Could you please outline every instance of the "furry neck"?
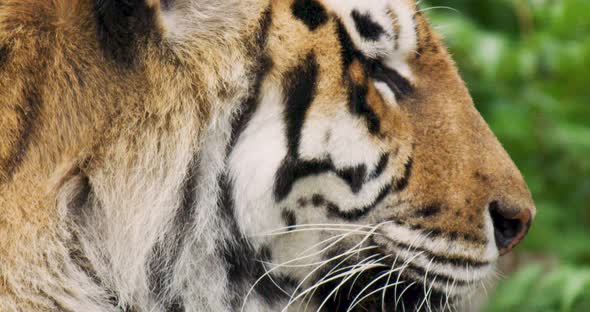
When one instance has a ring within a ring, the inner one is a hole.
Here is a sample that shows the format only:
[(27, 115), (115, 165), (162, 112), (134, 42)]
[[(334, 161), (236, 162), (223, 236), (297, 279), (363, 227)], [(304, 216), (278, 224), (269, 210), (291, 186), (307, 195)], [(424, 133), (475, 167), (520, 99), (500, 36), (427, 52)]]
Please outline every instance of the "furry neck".
[[(183, 4), (180, 0), (177, 5), (164, 9), (163, 20), (171, 46), (180, 60), (193, 68), (184, 72), (199, 72), (203, 89), (195, 96), (187, 94), (166, 77), (158, 67), (148, 68), (148, 72), (159, 72), (151, 82), (165, 94), (149, 105), (160, 109), (154, 121), (142, 121), (130, 135), (121, 137), (105, 154), (102, 166), (87, 176), (77, 177), (70, 182), (79, 186), (70, 188), (88, 191), (81, 201), (75, 193), (64, 194), (62, 211), (74, 229), (70, 238), (85, 257), (72, 261), (71, 265), (84, 289), (83, 299), (72, 305), (72, 309), (83, 311), (115, 311), (119, 307), (127, 307), (140, 311), (167, 311), (181, 308), (185, 311), (232, 311), (246, 294), (254, 276), (237, 277), (242, 269), (248, 269), (254, 257), (248, 243), (237, 228), (227, 199), (224, 180), (228, 147), (232, 144), (232, 133), (253, 100), (252, 91), (256, 83), (262, 55), (260, 33), (265, 33), (269, 23), (259, 1), (245, 10), (236, 10), (248, 3), (236, 0), (232, 9), (226, 8), (229, 2), (201, 1)], [(221, 20), (211, 18), (222, 13), (208, 15), (198, 9), (202, 6), (210, 10), (222, 10), (226, 16)], [(220, 57), (203, 65), (201, 56), (213, 54)], [(252, 296), (252, 310), (261, 311), (257, 296)], [(185, 53), (196, 46), (197, 41), (201, 43), (196, 57)], [(195, 108), (208, 112), (205, 122), (202, 114), (195, 113)], [(191, 18), (203, 20), (201, 24), (189, 23)], [(250, 34), (239, 34), (244, 29), (252, 30)], [(81, 272), (81, 267), (88, 268), (88, 272)], [(186, 81), (195, 77), (187, 74)], [(179, 73), (169, 72), (171, 78)], [(215, 23), (224, 25), (215, 29)], [(220, 39), (228, 39), (220, 45)]]

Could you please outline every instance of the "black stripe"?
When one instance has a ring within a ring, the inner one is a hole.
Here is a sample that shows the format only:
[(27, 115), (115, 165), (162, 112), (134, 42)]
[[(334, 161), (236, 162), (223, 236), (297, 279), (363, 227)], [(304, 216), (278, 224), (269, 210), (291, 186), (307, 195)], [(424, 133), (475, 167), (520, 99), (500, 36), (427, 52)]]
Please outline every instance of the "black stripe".
[(273, 18), (272, 15), (272, 4), (271, 3), (265, 10), (262, 15), (259, 22), (259, 28), (254, 37), (255, 49), (260, 55), (260, 52), (264, 50), (267, 44), (269, 35), (270, 28), (272, 25)]
[(409, 179), (411, 178), (413, 167), (413, 159), (409, 159), (404, 166), (404, 174), (400, 179), (396, 180), (394, 184), (393, 189), (395, 192), (399, 192), (403, 191), (407, 187), (409, 183)]
[(398, 71), (392, 69), (385, 66), (380, 62), (375, 60), (370, 60), (367, 65), (370, 73), (371, 77), (379, 81), (386, 83), (389, 88), (393, 91), (395, 95), (398, 100), (402, 100), (406, 97), (410, 95), (414, 92), (414, 88), (409, 80), (400, 75)]
[[(388, 163), (389, 158), (389, 154), (383, 154), (380, 158), (375, 170), (367, 175), (366, 165), (359, 165), (354, 167), (336, 168), (331, 158), (319, 160), (303, 160), (288, 158), (284, 160), (277, 172), (275, 180), (274, 195), (276, 201), (281, 201), (285, 199), (291, 191), (294, 184), (299, 180), (308, 177), (323, 174), (329, 172), (333, 172), (348, 184), (352, 193), (357, 193), (361, 190), (364, 183), (375, 179), (383, 174)], [(405, 178), (396, 182), (394, 190), (398, 190), (402, 182), (410, 177), (406, 170)]]
[(291, 191), (294, 184), (300, 179), (311, 176), (322, 174), (334, 170), (333, 162), (330, 159), (313, 161), (303, 161), (289, 158), (285, 159), (276, 173), (274, 189), (274, 197), (277, 202), (285, 199)]
[(379, 134), (381, 126), (381, 122), (378, 116), (370, 106), (367, 101), (368, 87), (365, 85), (359, 85), (351, 81), (350, 81), (348, 94), (348, 98), (349, 110), (352, 114), (356, 115), (365, 119), (367, 124), (368, 129), (371, 134), (375, 135)]
[(367, 170), (365, 165), (357, 165), (359, 166), (344, 168), (346, 169), (340, 169), (336, 171), (337, 175), (346, 182), (349, 186), (352, 192), (356, 194), (360, 191), (367, 175)]
[(427, 205), (418, 209), (413, 213), (413, 217), (418, 218), (431, 218), (437, 216), (441, 213), (442, 209), (441, 205), (437, 203)]
[[(329, 172), (333, 172), (345, 182), (347, 183), (353, 193), (357, 193), (361, 190), (363, 185), (367, 180), (367, 175), (366, 165), (360, 165), (353, 167), (336, 168), (331, 159), (329, 158), (318, 160), (304, 160), (294, 159), (287, 157), (283, 162), (276, 173), (274, 189), (274, 196), (276, 201), (281, 201), (285, 199), (291, 191), (294, 184), (299, 180), (307, 177), (320, 175)], [(384, 158), (382, 157), (375, 172), (371, 173), (369, 176), (370, 179), (375, 179), (376, 174), (380, 175), (383, 173), (382, 164)]]
[(2, 44), (0, 44), (0, 70), (3, 69), (4, 63), (5, 65), (8, 61), (10, 56), (10, 52), (11, 50), (8, 45)]
[(349, 67), (355, 59), (362, 63), (366, 62), (365, 58), (360, 52), (356, 50), (355, 46), (350, 36), (342, 22), (338, 20), (338, 25), (337, 32), (341, 47), (341, 54), (343, 69), (343, 84), (347, 86), (348, 90), (348, 108), (351, 113), (366, 119), (368, 129), (371, 134), (378, 134), (380, 130), (381, 124), (380, 119), (367, 102), (368, 87), (365, 85), (360, 85), (351, 80), (349, 74)]
[(362, 63), (366, 62), (364, 55), (357, 50), (350, 36), (342, 22), (338, 20), (338, 25), (337, 32), (341, 47), (341, 54), (343, 69), (343, 84), (347, 86), (348, 90), (348, 107), (350, 112), (355, 115), (365, 118), (370, 133), (374, 135), (378, 134), (380, 132), (381, 124), (379, 117), (377, 115), (367, 102), (368, 87), (365, 85), (360, 85), (351, 80), (349, 74), (349, 66), (353, 63), (355, 59)]
[(374, 201), (370, 204), (364, 207), (356, 208), (349, 210), (345, 211), (341, 211), (337, 205), (333, 203), (328, 203), (327, 206), (328, 212), (330, 216), (341, 218), (350, 221), (355, 221), (365, 216), (369, 213), (375, 208), (390, 194), (392, 189), (390, 185), (386, 185), (380, 192)]
[(291, 230), (297, 225), (297, 221), (296, 216), (293, 212), (287, 209), (283, 209), (282, 213), (282, 217), (289, 230)]
[(389, 160), (390, 154), (386, 153), (381, 156), (379, 161), (374, 171), (370, 174), (369, 175), (368, 180), (372, 180), (376, 179), (382, 175), (387, 167)]
[(298, 158), (299, 147), (302, 130), (308, 109), (309, 109), (316, 95), (319, 66), (313, 53), (309, 53), (297, 66), (286, 73), (283, 83), (286, 106), (284, 112), (284, 116), (286, 124), (286, 135), (288, 143), (288, 157), (294, 159)]
[(42, 104), (42, 98), (38, 89), (32, 88), (25, 91), (25, 101), (22, 106), (17, 106), (17, 111), (20, 124), (20, 128), (18, 131), (19, 137), (14, 145), (9, 157), (3, 162), (6, 169), (6, 180), (9, 180), (20, 166), (26, 154), (38, 124), (37, 122)]
[(355, 9), (351, 12), (351, 16), (354, 22), (355, 22), (355, 26), (361, 37), (373, 41), (377, 41), (385, 32), (382, 26), (373, 20), (368, 12), (364, 14)]
[(79, 183), (76, 184), (75, 194), (71, 195), (71, 200), (67, 203), (68, 211), (68, 216), (79, 225), (83, 225), (84, 219), (87, 216), (91, 215), (92, 204), (92, 200), (95, 196), (90, 179), (82, 170), (79, 166), (72, 173), (72, 179), (78, 179)]
[(315, 161), (302, 161), (298, 160), (299, 147), (302, 130), (307, 112), (315, 97), (317, 85), (319, 67), (314, 54), (310, 52), (301, 63), (286, 73), (283, 83), (286, 99), (286, 104), (284, 115), (286, 126), (286, 135), (288, 143), (288, 154), (277, 172), (274, 191), (275, 199), (279, 201), (285, 198), (290, 192), (294, 183), (299, 179), (312, 175), (317, 175), (334, 169), (333, 163), (330, 159)]
[(319, 27), (325, 24), (328, 20), (328, 16), (326, 11), (321, 4), (314, 0), (295, 0), (292, 5), (291, 8), (293, 16), (300, 20), (307, 25), (310, 31), (313, 31)]
[[(345, 78), (348, 72), (348, 67), (352, 64), (353, 60), (361, 55), (355, 48), (355, 46), (346, 28), (342, 22), (338, 20), (337, 29), (337, 33), (340, 44), (343, 72)], [(346, 77), (343, 81), (349, 81)]]
[(177, 300), (171, 304), (166, 308), (165, 309), (166, 312), (183, 312), (186, 310), (183, 303), (179, 300)]
[(484, 245), (485, 245), (489, 242), (486, 240), (476, 236), (477, 235), (473, 235), (466, 233), (465, 232), (462, 236), (463, 240), (474, 243)]
[(241, 110), (233, 121), (230, 143), (228, 145), (227, 152), (228, 156), (234, 146), (256, 111), (260, 100), (262, 84), (273, 66), (272, 59), (264, 51), (266, 45), (268, 40), (269, 30), (272, 23), (272, 8), (269, 6), (264, 12), (260, 21), (260, 29), (256, 33), (254, 37), (254, 44), (252, 57), (256, 59), (255, 64), (253, 69), (254, 75), (253, 83), (249, 91), (249, 95), (242, 104)]
[(249, 122), (252, 118), (258, 107), (259, 101), (261, 94), (261, 90), (264, 80), (272, 68), (273, 64), (272, 60), (266, 56), (261, 58), (261, 60), (256, 71), (256, 75), (250, 95), (244, 102), (239, 113), (233, 121), (230, 143), (228, 145), (227, 153), (229, 154), (234, 147), (243, 131), (245, 130)]
[(127, 67), (135, 65), (141, 60), (136, 57), (136, 53), (141, 46), (145, 46), (150, 36), (156, 33), (157, 18), (155, 9), (149, 6), (146, 0), (94, 0), (94, 8), (93, 12), (97, 25), (97, 34), (100, 45), (106, 57), (114, 61), (118, 64)]

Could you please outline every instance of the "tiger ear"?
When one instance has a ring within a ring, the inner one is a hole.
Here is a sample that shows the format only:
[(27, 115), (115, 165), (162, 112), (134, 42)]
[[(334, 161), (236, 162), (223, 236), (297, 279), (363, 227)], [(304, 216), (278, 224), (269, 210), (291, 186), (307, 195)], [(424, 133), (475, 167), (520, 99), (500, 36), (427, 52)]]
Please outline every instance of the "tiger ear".
[(122, 65), (132, 65), (137, 62), (136, 53), (140, 47), (156, 35), (161, 34), (160, 11), (160, 0), (94, 0), (94, 14), (97, 25), (98, 39), (106, 57)]

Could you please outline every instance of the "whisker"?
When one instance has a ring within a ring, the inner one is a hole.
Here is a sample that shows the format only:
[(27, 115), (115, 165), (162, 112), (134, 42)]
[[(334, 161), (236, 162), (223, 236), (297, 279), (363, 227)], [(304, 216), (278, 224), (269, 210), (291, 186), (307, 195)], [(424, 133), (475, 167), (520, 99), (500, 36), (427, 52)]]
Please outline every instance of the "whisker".
[(484, 281), (479, 282), (481, 283), (481, 286), (484, 292), (486, 299), (489, 298), (489, 294), (486, 286)]
[[(288, 263), (301, 260), (302, 259), (308, 258), (314, 255), (309, 255), (307, 256), (294, 259), (293, 259), (281, 264), (276, 264), (271, 262), (259, 260), (258, 261), (262, 263), (272, 265), (275, 267), (296, 268), (300, 268), (318, 265), (326, 263), (327, 260), (324, 260), (312, 263), (304, 264), (296, 264), (290, 265), (286, 263)], [(371, 248), (365, 248), (357, 250), (350, 252), (352, 257), (355, 253), (362, 251), (378, 248), (378, 246), (368, 246)], [(318, 254), (319, 254), (324, 251), (323, 250), (317, 253)], [(349, 255), (349, 252), (344, 253)]]
[[(401, 267), (402, 269), (398, 275), (396, 280), (396, 284), (400, 283), (399, 282), (402, 274), (405, 269), (409, 263), (412, 259), (413, 258), (410, 258), (403, 263)], [(420, 237), (418, 235), (414, 237), (407, 250), (409, 252), (410, 252), (417, 247), (413, 246), (416, 244)], [(401, 294), (399, 298), (397, 295), (397, 289), (398, 291), (397, 285), (394, 289), (394, 297), (396, 301), (395, 307), (397, 308), (398, 303), (401, 298)], [(419, 256), (419, 254), (415, 256)]]
[[(286, 264), (290, 263), (304, 259), (314, 256), (314, 254), (306, 256), (290, 260), (282, 264), (276, 266), (271, 269), (266, 271), (266, 273), (259, 277), (250, 288), (245, 297), (242, 305), (241, 310), (242, 312), (245, 307), (247, 300), (255, 288), (261, 280), (268, 276), (273, 272), (284, 266)], [(326, 241), (339, 237), (339, 239), (335, 242), (323, 249), (316, 253), (317, 254), (321, 253), (345, 238), (349, 233), (332, 237), (324, 241)]]
[[(399, 254), (397, 254), (392, 264), (390, 269), (390, 273), (386, 282), (386, 285), (390, 284), (392, 274), (395, 272), (394, 269), (395, 266), (399, 257)], [(382, 295), (382, 312), (386, 312), (385, 309), (385, 299), (386, 293), (385, 288)]]
[(268, 271), (265, 265), (262, 266), (266, 273), (264, 273), (269, 275), (267, 275), (271, 281), (279, 290), (285, 294), (285, 295), (290, 296), (291, 294), (286, 291), (276, 282), (272, 276), (273, 275), (268, 274)]
[(459, 13), (460, 15), (460, 11), (454, 8), (446, 6), (432, 6), (434, 7), (430, 7), (419, 10), (414, 13), (415, 15), (421, 13), (432, 10), (439, 9), (443, 9), (451, 11), (455, 13)]
[[(326, 261), (321, 265), (317, 267), (306, 275), (303, 279), (298, 285), (293, 293), (295, 295), (303, 285), (307, 279), (308, 279), (319, 270), (326, 264), (340, 258), (349, 254), (354, 254), (359, 251), (355, 250), (349, 250), (349, 251), (334, 257)], [(285, 308), (286, 309), (287, 308), (301, 296), (294, 297), (293, 299), (293, 295)], [(379, 246), (371, 246), (360, 249), (362, 250), (362, 251), (376, 248)], [(301, 294), (307, 293), (310, 288), (308, 288)]]
[[(350, 297), (350, 296), (355, 284), (356, 284), (357, 279), (362, 275), (360, 273), (355, 279), (351, 285), (351, 287), (349, 291), (348, 297)], [(398, 258), (398, 256), (396, 256), (396, 257), (393, 264), (392, 265), (390, 269), (391, 270), (393, 270), (394, 265)], [(389, 280), (388, 281), (389, 283)]]
[(348, 272), (339, 274), (332, 277), (319, 284), (316, 284), (306, 290), (300, 294), (288, 303), (287, 307), (286, 307), (281, 311), (283, 312), (287, 311), (287, 308), (294, 302), (305, 295), (306, 293), (310, 292), (319, 287), (332, 281), (351, 274), (361, 270), (366, 270), (370, 268), (374, 268), (383, 267), (383, 265), (381, 264), (375, 264), (371, 265), (368, 265), (363, 267), (363, 268), (352, 271), (352, 270)]
[(427, 298), (426, 301), (427, 309), (430, 311), (432, 311), (431, 301), (433, 290), (434, 285), (436, 282), (436, 277), (434, 277), (429, 288), (426, 298)]
[(291, 233), (296, 230), (301, 228), (304, 229), (315, 229), (319, 231), (322, 230), (330, 230), (351, 228), (354, 229), (365, 229), (369, 228), (369, 229), (373, 227), (373, 225), (363, 225), (341, 224), (299, 224), (297, 225), (288, 226), (284, 227), (280, 227), (268, 232), (259, 233), (251, 235), (250, 237), (256, 237), (287, 233)]
[[(321, 310), (323, 307), (332, 296), (333, 295), (335, 295), (342, 285), (343, 285), (355, 275), (348, 275), (350, 276), (342, 280), (340, 284), (333, 290), (328, 294), (317, 310), (317, 312), (321, 311)], [(386, 257), (382, 257), (382, 258), (375, 260), (375, 263), (378, 263)], [(367, 270), (365, 265), (364, 267), (365, 269), (361, 271), (361, 273)]]
[[(431, 283), (429, 288), (427, 292), (426, 291), (424, 301), (426, 305), (428, 311), (432, 311), (432, 308), (430, 300), (432, 294), (432, 290), (436, 281), (436, 275), (435, 277)], [(436, 258), (432, 257), (427, 267), (424, 279), (424, 290), (428, 281), (427, 277), (430, 270), (432, 264), (435, 259)], [(439, 249), (439, 248), (442, 243), (442, 241), (440, 241), (436, 244), (435, 249)]]
[(382, 274), (366, 285), (357, 295), (353, 300), (352, 305), (348, 308), (347, 312), (351, 312), (353, 308), (363, 300), (361, 300), (357, 301), (367, 289), (368, 289), (377, 282), (383, 278), (387, 276), (390, 276), (392, 272), (391, 271), (391, 270)]
[(419, 312), (427, 301), (428, 292), (427, 288), (428, 274), (430, 270), (434, 258), (431, 258), (430, 262), (429, 263), (426, 268), (424, 278), (423, 289), (424, 293), (424, 297), (420, 305), (417, 310)]
[[(396, 301), (395, 305), (396, 309), (399, 303), (399, 300), (402, 298), (404, 293), (411, 287), (417, 283), (418, 282), (414, 281), (408, 285), (402, 292), (399, 297)], [(405, 305), (402, 304), (402, 307), (405, 312)], [(396, 282), (396, 283), (397, 284), (400, 282)], [(400, 283), (405, 283), (403, 282), (402, 282)], [(396, 287), (398, 286), (396, 285)]]
[[(359, 273), (361, 274), (356, 275), (358, 276), (353, 280), (353, 282), (350, 287), (348, 294), (348, 297), (350, 297), (352, 293), (352, 291), (356, 282), (360, 276), (361, 276), (363, 272)], [(377, 260), (379, 262), (385, 259), (390, 257), (389, 255), (385, 255)]]
[(447, 294), (445, 297), (446, 301), (445, 299), (444, 305), (442, 301), (439, 303), (441, 303), (441, 307), (440, 307), (442, 312), (444, 312), (447, 310), (447, 306), (449, 303), (449, 295), (448, 297), (449, 289), (449, 281), (451, 280), (447, 280), (447, 281), (445, 285), (445, 294)]
[[(373, 295), (386, 290), (391, 287), (397, 286), (395, 283), (393, 284), (387, 284), (384, 286), (380, 288), (369, 293), (363, 297), (353, 306), (346, 311), (348, 312), (352, 311), (352, 308), (357, 305), (359, 304), (364, 300), (368, 298)], [(383, 303), (382, 307), (383, 309), (385, 308), (384, 303)], [(405, 282), (400, 282), (403, 283)]]
[[(321, 282), (336, 272), (347, 270), (351, 268), (355, 269), (353, 268), (361, 267), (367, 263), (371, 262), (372, 260), (378, 256), (378, 254), (374, 254), (362, 260), (361, 262), (351, 265), (345, 267), (334, 271), (334, 269), (330, 270), (319, 282)], [(315, 289), (310, 295), (308, 301), (307, 299), (306, 309), (307, 311), (307, 307), (311, 301), (312, 298), (315, 293)], [(352, 254), (337, 265), (338, 266), (347, 260), (355, 254)], [(362, 272), (358, 274), (356, 274), (358, 278), (362, 273)], [(355, 280), (356, 282), (356, 277)]]
[[(298, 285), (294, 294), (298, 291), (306, 280), (310, 277), (324, 265), (349, 253), (360, 253), (363, 249), (359, 249), (366, 241), (381, 225), (386, 224), (392, 221), (383, 222), (372, 226), (371, 230), (361, 241), (351, 248), (346, 252), (331, 259), (318, 267), (308, 274), (306, 276)], [(291, 297), (291, 298), (284, 310), (288, 308), (291, 304), (304, 294), (308, 293), (316, 288), (325, 283), (317, 284), (317, 283), (306, 290), (301, 294), (295, 298)], [(372, 246), (373, 249), (379, 246)]]
[[(345, 233), (341, 234), (329, 237), (329, 238), (317, 243), (298, 254), (303, 256), (292, 259), (278, 265), (279, 266), (284, 266), (287, 264), (295, 262), (315, 256), (321, 254), (327, 250), (328, 250), (334, 246), (338, 243), (346, 238), (351, 235), (356, 233)], [(316, 248), (316, 247), (328, 242), (333, 239), (337, 239), (336, 240), (320, 250), (306, 256), (305, 253)]]

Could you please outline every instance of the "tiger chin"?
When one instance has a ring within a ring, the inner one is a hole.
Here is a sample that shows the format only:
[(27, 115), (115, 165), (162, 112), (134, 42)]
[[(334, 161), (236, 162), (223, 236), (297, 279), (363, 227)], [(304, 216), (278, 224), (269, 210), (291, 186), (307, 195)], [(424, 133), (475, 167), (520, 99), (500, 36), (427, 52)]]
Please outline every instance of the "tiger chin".
[(480, 116), (445, 47), (414, 0), (134, 0), (2, 0), (0, 12), (0, 311), (129, 311), (444, 311), (453, 309), (495, 276), (495, 262), (523, 239), (536, 212), (531, 195), (519, 171)]

